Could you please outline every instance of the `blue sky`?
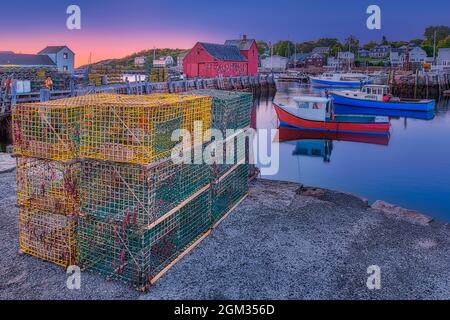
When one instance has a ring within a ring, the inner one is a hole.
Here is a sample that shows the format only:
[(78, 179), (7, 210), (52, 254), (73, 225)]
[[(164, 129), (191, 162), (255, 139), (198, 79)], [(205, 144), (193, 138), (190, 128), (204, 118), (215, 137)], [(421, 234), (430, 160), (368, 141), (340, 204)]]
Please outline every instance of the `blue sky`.
[[(326, 0), (269, 0), (229, 0), (225, 1), (205, 0), (129, 0), (125, 1), (103, 0), (34, 0), (15, 0), (2, 3), (0, 25), (0, 50), (32, 51), (48, 44), (64, 43), (70, 45), (81, 51), (85, 57), (88, 49), (106, 54), (105, 46), (114, 55), (155, 46), (188, 47), (199, 41), (223, 42), (226, 38), (234, 38), (245, 33), (250, 37), (270, 41), (285, 39), (296, 41), (313, 40), (322, 37), (334, 37), (343, 39), (352, 33), (364, 42), (371, 40), (380, 40), (383, 34), (391, 40), (409, 39), (422, 37), (424, 29), (430, 25), (450, 25), (450, 1), (435, 0), (421, 1), (391, 0), (342, 0), (338, 1)], [(78, 4), (82, 11), (82, 31), (68, 31), (65, 27), (66, 9), (69, 4)], [(366, 28), (366, 8), (372, 4), (380, 5), (382, 12), (382, 31), (371, 31)]]

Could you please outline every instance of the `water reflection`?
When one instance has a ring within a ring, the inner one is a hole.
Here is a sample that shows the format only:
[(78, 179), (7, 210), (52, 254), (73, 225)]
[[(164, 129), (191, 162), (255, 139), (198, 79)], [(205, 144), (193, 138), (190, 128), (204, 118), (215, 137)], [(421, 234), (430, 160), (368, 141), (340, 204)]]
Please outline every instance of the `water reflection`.
[[(295, 182), (353, 193), (367, 198), (372, 202), (380, 199), (435, 216), (437, 219), (450, 221), (450, 99), (443, 98), (438, 101), (435, 113), (402, 113), (386, 110), (378, 110), (381, 116), (388, 116), (392, 125), (391, 136), (381, 137), (353, 134), (312, 132), (312, 131), (281, 128), (273, 144), (278, 144), (280, 152), (280, 169), (277, 175), (263, 178)], [(278, 128), (278, 120), (272, 104), (273, 100), (285, 104), (294, 104), (293, 97), (300, 95), (324, 96), (325, 92), (305, 86), (291, 84), (279, 89), (275, 97), (264, 97), (256, 99), (252, 120), (254, 128), (264, 128), (269, 129)], [(377, 110), (353, 110), (337, 106), (337, 112), (354, 113), (375, 115)]]

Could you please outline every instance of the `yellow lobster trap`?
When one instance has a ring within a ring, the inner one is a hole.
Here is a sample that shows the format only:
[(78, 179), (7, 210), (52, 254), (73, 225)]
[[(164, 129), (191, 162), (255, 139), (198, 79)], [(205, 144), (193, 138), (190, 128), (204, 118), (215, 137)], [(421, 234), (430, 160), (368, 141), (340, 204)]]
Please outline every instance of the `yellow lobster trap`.
[(64, 267), (76, 264), (77, 255), (76, 234), (76, 220), (73, 218), (24, 207), (20, 209), (19, 218), (19, 234), (20, 252), (34, 256), (43, 260), (51, 262)]
[(202, 121), (204, 127), (209, 128), (211, 121), (211, 99), (207, 97), (186, 97), (178, 95), (169, 95), (157, 94), (148, 96), (118, 96), (112, 100), (96, 104), (87, 105), (84, 110), (84, 117), (82, 123), (81, 143), (80, 154), (82, 158), (88, 158), (100, 160), (146, 165), (170, 157), (173, 148), (177, 145), (179, 141), (172, 141), (172, 136), (175, 130), (186, 129), (192, 133), (195, 121)]
[(114, 95), (101, 94), (56, 100), (43, 103), (21, 104), (13, 108), (12, 113), (12, 130), (14, 149), (16, 155), (39, 158), (63, 161), (71, 160), (78, 157), (79, 152), (80, 134), (80, 120), (84, 107), (93, 103), (98, 103), (112, 98)]

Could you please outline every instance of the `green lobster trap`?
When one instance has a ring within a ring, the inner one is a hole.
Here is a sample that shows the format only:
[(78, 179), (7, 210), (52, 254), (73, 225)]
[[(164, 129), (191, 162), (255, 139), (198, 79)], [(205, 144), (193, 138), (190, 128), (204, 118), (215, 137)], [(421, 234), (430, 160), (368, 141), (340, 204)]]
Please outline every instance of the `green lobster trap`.
[(249, 189), (248, 180), (249, 166), (246, 164), (236, 166), (212, 184), (212, 211), (213, 221), (216, 222), (220, 220), (238, 204), (248, 193)]
[(150, 166), (133, 165), (91, 160), (83, 161), (81, 165), (81, 210), (83, 215), (91, 216), (108, 221), (124, 222), (128, 221), (135, 225), (143, 226), (150, 225), (174, 208), (190, 198), (210, 183), (210, 167), (204, 164), (175, 164), (172, 160), (168, 159)]
[(78, 229), (78, 240), (79, 262), (84, 269), (100, 273), (110, 278), (129, 283), (140, 289), (146, 288), (186, 250), (208, 231), (211, 225), (211, 196), (209, 188), (175, 212), (160, 222), (147, 228), (139, 228), (126, 221), (118, 223), (96, 219), (92, 217), (79, 218)]
[(251, 117), (250, 117), (253, 104), (253, 95), (250, 93), (244, 93), (216, 90), (193, 90), (185, 94), (190, 95), (195, 95), (208, 96), (212, 98), (212, 128), (221, 130), (224, 136), (228, 135), (225, 131), (232, 130), (243, 129), (249, 127), (251, 123)]

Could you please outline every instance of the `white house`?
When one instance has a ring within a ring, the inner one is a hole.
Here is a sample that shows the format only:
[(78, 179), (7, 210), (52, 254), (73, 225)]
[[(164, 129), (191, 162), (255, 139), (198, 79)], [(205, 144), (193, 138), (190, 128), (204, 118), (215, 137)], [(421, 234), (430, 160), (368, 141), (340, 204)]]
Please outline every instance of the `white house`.
[(142, 56), (138, 57), (135, 57), (134, 61), (134, 65), (137, 67), (141, 67), (144, 66), (144, 65), (146, 61), (146, 57)]
[(182, 73), (183, 71), (183, 65), (184, 59), (187, 55), (190, 52), (188, 51), (183, 53), (182, 52), (179, 56), (178, 54), (177, 61), (177, 70)]
[(329, 55), (331, 51), (331, 48), (329, 47), (315, 47), (312, 51), (311, 53), (314, 54), (316, 54)]
[(389, 45), (379, 45), (381, 46), (377, 46), (370, 50), (369, 56), (372, 58), (377, 59), (383, 59), (389, 57), (391, 49), (391, 46)]
[(358, 51), (358, 57), (363, 58), (369, 57), (370, 56), (370, 52), (369, 50), (361, 49), (359, 50)]
[(390, 63), (392, 67), (401, 67), (403, 64), (403, 54), (401, 50), (397, 49), (392, 49), (390, 53)]
[(338, 64), (339, 62), (340, 67), (347, 66), (351, 66), (354, 64), (355, 58), (355, 54), (351, 52), (347, 51), (343, 51), (345, 52), (339, 52), (337, 56)]
[(343, 60), (354, 60), (355, 58), (355, 57), (354, 53), (347, 51), (342, 51), (344, 52), (339, 52), (338, 55), (338, 59)]
[(439, 70), (446, 70), (450, 71), (450, 48), (440, 48), (438, 52), (437, 62), (437, 66)]
[(422, 48), (418, 47), (408, 47), (405, 46), (398, 49), (392, 49), (390, 55), (390, 62), (392, 67), (402, 67), (405, 61), (406, 57), (406, 49), (408, 48), (409, 60), (410, 64), (421, 65), (430, 61), (428, 60), (427, 54)]
[(270, 56), (265, 58), (261, 60), (261, 67), (263, 71), (269, 71), (282, 72), (286, 70), (288, 65), (289, 59), (284, 57), (275, 55), (276, 56)]
[(55, 63), (57, 67), (60, 72), (64, 72), (73, 73), (74, 69), (75, 53), (70, 49), (66, 46), (49, 46), (44, 49), (37, 54), (40, 55), (46, 55)]
[(412, 63), (424, 64), (427, 60), (427, 55), (425, 51), (421, 48), (419, 47), (415, 47), (409, 50), (409, 61)]
[(327, 60), (327, 65), (328, 67), (336, 69), (340, 67), (339, 60), (337, 58), (333, 57), (328, 57)]
[(153, 66), (156, 67), (168, 67), (174, 65), (174, 59), (170, 56), (166, 56), (155, 60), (153, 60)]

